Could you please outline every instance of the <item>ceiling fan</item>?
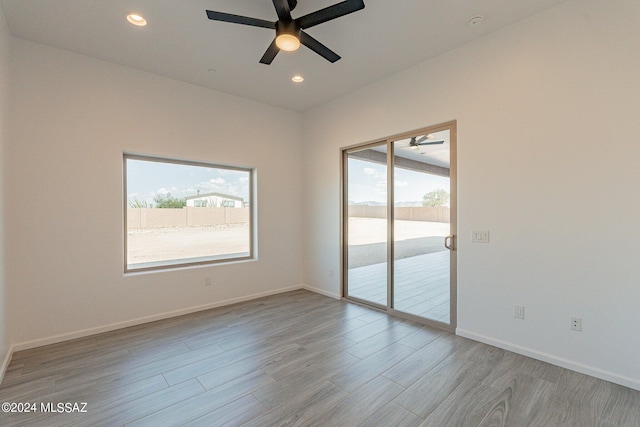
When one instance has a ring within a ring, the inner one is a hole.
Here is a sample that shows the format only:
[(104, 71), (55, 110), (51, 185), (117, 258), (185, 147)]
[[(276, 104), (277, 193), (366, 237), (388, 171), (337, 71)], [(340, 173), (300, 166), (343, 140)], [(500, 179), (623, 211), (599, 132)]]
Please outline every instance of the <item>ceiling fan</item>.
[(259, 62), (265, 64), (271, 64), (277, 54), (280, 50), (291, 51), (297, 50), (301, 43), (332, 63), (342, 58), (303, 30), (357, 11), (365, 7), (363, 0), (346, 0), (295, 19), (291, 17), (291, 12), (297, 5), (297, 0), (272, 0), (278, 16), (278, 20), (274, 22), (226, 13), (206, 10), (207, 16), (211, 20), (247, 25), (271, 29), (275, 29), (276, 36)]
[(418, 149), (417, 148), (420, 146), (427, 145), (439, 145), (444, 143), (444, 141), (427, 141), (428, 138), (429, 140), (429, 135), (425, 135), (419, 138), (415, 137), (410, 138), (409, 147)]

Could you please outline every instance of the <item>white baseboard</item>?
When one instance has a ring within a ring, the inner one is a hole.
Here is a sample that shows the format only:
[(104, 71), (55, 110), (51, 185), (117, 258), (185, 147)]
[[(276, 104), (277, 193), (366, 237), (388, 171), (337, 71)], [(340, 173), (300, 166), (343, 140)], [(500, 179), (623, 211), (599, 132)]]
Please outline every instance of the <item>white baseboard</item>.
[(246, 301), (305, 288), (302, 284), (293, 286), (249, 295), (182, 309), (129, 320), (62, 334), (55, 335), (50, 337), (18, 343), (12, 346), (12, 352), (24, 350), (84, 337), (151, 322), (179, 316)]
[(457, 328), (456, 335), (474, 340), (510, 351), (574, 371), (601, 379), (640, 391), (640, 379), (636, 379), (624, 376), (608, 371), (586, 365), (545, 353), (523, 347), (465, 330)]
[(8, 349), (6, 354), (4, 358), (3, 357), (2, 365), (0, 365), (0, 384), (1, 384), (4, 378), (4, 376), (9, 365), (13, 354), (14, 352), (14, 346), (10, 346)]
[(310, 286), (306, 285), (302, 285), (302, 289), (304, 289), (315, 293), (335, 299), (340, 300), (342, 297), (338, 294), (332, 293), (325, 290)]

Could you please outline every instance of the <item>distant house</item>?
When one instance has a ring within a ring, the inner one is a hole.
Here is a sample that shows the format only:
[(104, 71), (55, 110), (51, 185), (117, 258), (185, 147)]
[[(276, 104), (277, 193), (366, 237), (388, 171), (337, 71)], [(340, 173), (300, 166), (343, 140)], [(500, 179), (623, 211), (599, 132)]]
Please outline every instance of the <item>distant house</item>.
[(212, 192), (213, 193), (205, 193), (192, 196), (186, 197), (186, 207), (226, 207), (239, 208), (247, 206), (242, 197), (235, 196)]

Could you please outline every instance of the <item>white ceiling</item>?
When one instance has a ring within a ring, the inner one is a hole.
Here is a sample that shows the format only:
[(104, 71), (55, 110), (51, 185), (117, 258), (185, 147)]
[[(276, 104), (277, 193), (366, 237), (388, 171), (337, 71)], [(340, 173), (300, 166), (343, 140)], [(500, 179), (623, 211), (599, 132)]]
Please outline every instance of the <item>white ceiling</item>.
[[(208, 9), (274, 21), (277, 17), (272, 2), (268, 0), (0, 0), (0, 5), (13, 36), (53, 46), (74, 52), (297, 111), (305, 111), (527, 17), (567, 0), (365, 0), (365, 9), (309, 29), (308, 33), (343, 57), (333, 64), (304, 47), (293, 53), (279, 53), (272, 65), (266, 66), (258, 62), (275, 35), (272, 30), (208, 20), (204, 11)], [(338, 2), (338, 0), (301, 0), (292, 14), (295, 18)], [(142, 13), (149, 23), (148, 27), (138, 28), (126, 23), (125, 12)], [(485, 16), (481, 24), (470, 27), (466, 22), (475, 15)], [(289, 80), (295, 74), (302, 74), (306, 81), (296, 85)]]

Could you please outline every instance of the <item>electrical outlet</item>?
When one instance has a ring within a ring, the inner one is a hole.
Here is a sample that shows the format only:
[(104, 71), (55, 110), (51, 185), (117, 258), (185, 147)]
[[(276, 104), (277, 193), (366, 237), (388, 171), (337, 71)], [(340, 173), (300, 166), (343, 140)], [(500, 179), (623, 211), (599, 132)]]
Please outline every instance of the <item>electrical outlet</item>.
[(524, 319), (524, 306), (520, 305), (514, 305), (514, 318), (523, 319)]
[(206, 276), (204, 285), (208, 287), (208, 286), (212, 286), (213, 282), (212, 281), (212, 277), (207, 277)]
[(582, 320), (581, 318), (573, 317), (571, 319), (571, 330), (581, 332), (582, 330)]
[(330, 269), (329, 272), (329, 277), (332, 278), (334, 277), (334, 269)]

